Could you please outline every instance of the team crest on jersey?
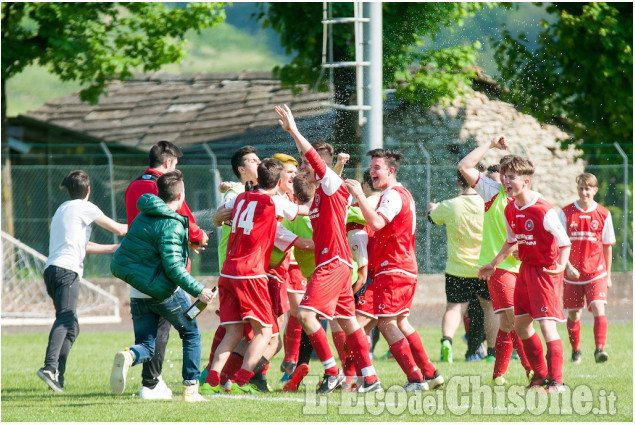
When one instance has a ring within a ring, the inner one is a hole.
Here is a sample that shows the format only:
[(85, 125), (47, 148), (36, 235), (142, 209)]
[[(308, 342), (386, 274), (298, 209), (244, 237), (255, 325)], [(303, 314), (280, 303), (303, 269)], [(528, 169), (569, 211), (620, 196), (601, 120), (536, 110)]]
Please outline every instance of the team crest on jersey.
[(572, 229), (576, 229), (578, 226), (577, 222), (571, 222), (570, 224), (570, 228)]
[(596, 220), (592, 220), (590, 224), (590, 228), (595, 231), (596, 230), (599, 228), (599, 222)]
[(534, 223), (532, 219), (527, 219), (525, 222), (524, 226), (526, 231), (532, 231), (534, 228)]
[(378, 307), (378, 309), (382, 310), (385, 309), (386, 305), (382, 303), (382, 305), (381, 303)]
[(314, 200), (316, 208), (317, 207), (318, 207), (320, 203), (320, 196), (319, 194), (315, 194)]
[(540, 310), (542, 311), (540, 312), (546, 312), (548, 311), (548, 307), (546, 306), (542, 306)]
[(309, 298), (309, 296), (305, 294), (302, 298), (303, 301), (307, 301)]
[(358, 305), (362, 305), (366, 304), (366, 302), (364, 298), (362, 297), (360, 297), (358, 303)]

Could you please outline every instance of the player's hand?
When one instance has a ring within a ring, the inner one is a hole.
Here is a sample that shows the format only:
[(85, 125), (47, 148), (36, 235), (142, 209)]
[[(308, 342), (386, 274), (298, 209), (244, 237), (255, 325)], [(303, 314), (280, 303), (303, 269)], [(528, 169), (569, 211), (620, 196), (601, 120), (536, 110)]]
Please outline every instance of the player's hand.
[(344, 165), (350, 160), (350, 155), (346, 153), (340, 152), (342, 153), (338, 153), (337, 159), (337, 163), (340, 163)]
[(607, 286), (608, 288), (612, 287), (612, 281), (610, 273), (607, 277)]
[(566, 270), (566, 274), (568, 278), (577, 280), (580, 276), (580, 272), (574, 267), (570, 265), (569, 265), (564, 269)]
[(355, 196), (358, 200), (360, 196), (363, 196), (363, 190), (360, 183), (356, 180), (352, 179), (347, 179), (346, 178), (345, 183), (351, 194)]
[(564, 272), (566, 268), (566, 264), (564, 265), (557, 264), (555, 269), (549, 269), (545, 267), (543, 268), (543, 272), (544, 272), (549, 275), (556, 276), (554, 275), (558, 275)]
[(292, 113), (289, 107), (285, 104), (282, 106), (275, 106), (274, 110), (280, 118), (278, 122), (284, 130), (288, 132), (292, 132), (297, 131), (297, 127)]
[(509, 146), (508, 145), (503, 135), (498, 135), (500, 136), (497, 136), (492, 140), (490, 144), (491, 148), (496, 148), (502, 150), (507, 150)]
[(491, 264), (487, 264), (479, 269), (478, 274), (478, 279), (483, 280), (489, 280), (489, 278), (493, 275), (495, 271), (495, 267)]
[(514, 249), (511, 254), (516, 260), (520, 261), (519, 253), (518, 249)]
[(230, 221), (232, 217), (232, 211), (234, 211), (230, 208), (223, 207), (219, 207), (216, 212), (214, 218), (214, 224), (218, 226), (223, 225), (221, 224)]
[(204, 288), (198, 296), (197, 298), (201, 301), (207, 304), (208, 304), (212, 301), (214, 297), (214, 293), (212, 289), (210, 288)]
[(219, 191), (220, 193), (224, 193), (226, 192), (237, 184), (237, 183), (230, 181), (224, 181), (220, 183), (219, 187)]
[(428, 205), (427, 212), (431, 211), (435, 209), (439, 206), (440, 203), (430, 202)]

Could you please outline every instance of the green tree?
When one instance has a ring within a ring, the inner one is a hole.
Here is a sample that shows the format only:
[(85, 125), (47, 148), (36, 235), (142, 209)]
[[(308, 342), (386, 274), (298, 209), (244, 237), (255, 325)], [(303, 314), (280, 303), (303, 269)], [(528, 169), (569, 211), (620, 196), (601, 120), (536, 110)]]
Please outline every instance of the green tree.
[[(596, 161), (621, 161), (618, 155), (607, 156), (601, 145), (619, 142), (632, 154), (633, 124), (633, 4), (629, 3), (553, 3), (545, 9), (555, 17), (552, 23), (541, 21), (544, 28), (536, 40), (530, 40), (523, 34), (513, 38), (508, 31), (504, 31), (503, 38), (495, 43), (495, 57), (501, 72), (500, 83), (508, 89), (503, 94), (503, 98), (540, 120), (560, 124), (566, 124), (579, 140), (584, 140), (580, 146), (586, 153), (595, 154)], [(532, 51), (528, 44), (537, 41), (538, 47)]]
[[(442, 28), (454, 25), (462, 25), (464, 20), (489, 3), (428, 2), (414, 3), (394, 3), (383, 3), (383, 75), (385, 88), (395, 88), (397, 97), (422, 106), (429, 106), (446, 97), (452, 98), (466, 88), (471, 87), (471, 78), (475, 76), (474, 69), (478, 45), (458, 46), (438, 51), (426, 51), (422, 41), (423, 37), (436, 35)], [(290, 64), (273, 69), (285, 85), (306, 84), (314, 85), (320, 79), (322, 50), (322, 3), (277, 3), (273, 2), (262, 6), (260, 13), (255, 16), (266, 27), (270, 27), (280, 35), (281, 42), (287, 53), (295, 55)], [(333, 57), (335, 61), (354, 61), (354, 34), (350, 25), (333, 25)], [(346, 68), (335, 71), (335, 102), (347, 105), (355, 89), (355, 69)], [(346, 143), (359, 138), (350, 112), (337, 111), (334, 142)], [(331, 3), (333, 17), (353, 17), (353, 3)], [(322, 78), (320, 89), (326, 90), (326, 78)]]

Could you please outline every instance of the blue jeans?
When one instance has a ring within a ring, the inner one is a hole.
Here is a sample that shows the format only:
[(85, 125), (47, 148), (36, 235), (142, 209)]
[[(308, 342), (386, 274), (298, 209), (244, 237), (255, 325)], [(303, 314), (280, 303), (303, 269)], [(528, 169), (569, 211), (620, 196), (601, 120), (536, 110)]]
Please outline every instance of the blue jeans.
[(201, 337), (196, 320), (188, 321), (182, 313), (190, 306), (191, 302), (185, 291), (180, 288), (167, 299), (161, 301), (150, 298), (131, 298), (130, 305), (135, 335), (135, 345), (129, 348), (136, 356), (133, 365), (150, 361), (154, 354), (159, 320), (162, 316), (178, 331), (183, 345), (183, 359), (182, 374), (184, 385), (197, 383), (200, 373), (201, 349)]

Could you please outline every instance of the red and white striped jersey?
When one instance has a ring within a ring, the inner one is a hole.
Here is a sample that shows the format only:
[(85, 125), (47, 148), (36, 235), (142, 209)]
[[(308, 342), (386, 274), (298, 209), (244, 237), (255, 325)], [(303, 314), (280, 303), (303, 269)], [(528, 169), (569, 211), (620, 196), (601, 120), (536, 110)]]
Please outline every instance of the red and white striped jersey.
[(561, 213), (560, 218), (570, 238), (572, 247), (569, 261), (580, 273), (590, 274), (594, 277), (599, 277), (607, 272), (603, 249), (603, 245), (612, 245), (616, 243), (611, 214), (609, 210), (597, 203), (585, 211), (575, 202), (564, 207)]
[(509, 203), (505, 209), (507, 236), (507, 242), (513, 244), (517, 242), (520, 261), (536, 266), (549, 267), (557, 263), (559, 256), (559, 248), (569, 246), (571, 243), (553, 207), (538, 195), (534, 199), (522, 207), (518, 207), (516, 202)]
[(298, 215), (298, 206), (291, 202), (279, 196), (272, 196), (262, 190), (243, 192), (226, 206), (233, 207), (231, 232), (228, 241), (226, 258), (221, 271), (221, 275), (230, 278), (251, 278), (266, 277), (266, 270), (270, 258), (278, 223), (277, 216), (293, 220)]
[(388, 223), (383, 228), (375, 232), (371, 239), (370, 244), (369, 272), (374, 276), (387, 273), (402, 273), (416, 277), (418, 271), (415, 252), (416, 216), (415, 204), (412, 196), (406, 188), (398, 183), (383, 190), (376, 212)]

